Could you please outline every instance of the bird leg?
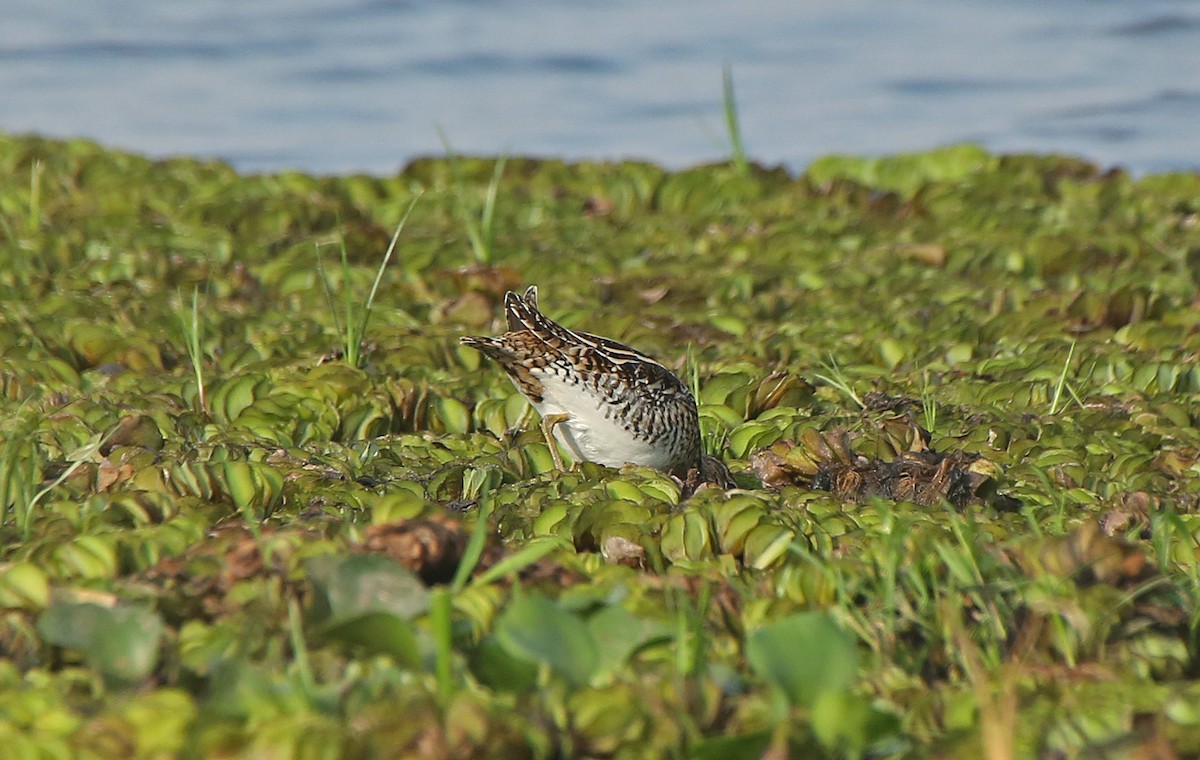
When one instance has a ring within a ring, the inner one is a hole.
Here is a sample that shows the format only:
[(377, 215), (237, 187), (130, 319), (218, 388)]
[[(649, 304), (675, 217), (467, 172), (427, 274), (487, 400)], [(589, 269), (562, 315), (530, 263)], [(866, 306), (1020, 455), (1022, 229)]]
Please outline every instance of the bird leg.
[(553, 431), (556, 426), (568, 420), (571, 416), (561, 413), (544, 416), (541, 421), (540, 426), (556, 468), (560, 471), (566, 471), (565, 467), (558, 449), (557, 443), (553, 436)]

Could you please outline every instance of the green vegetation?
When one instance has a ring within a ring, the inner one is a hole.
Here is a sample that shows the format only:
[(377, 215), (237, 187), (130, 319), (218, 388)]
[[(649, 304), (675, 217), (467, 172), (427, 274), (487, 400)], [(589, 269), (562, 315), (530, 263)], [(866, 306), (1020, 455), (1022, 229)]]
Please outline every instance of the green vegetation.
[(508, 155), (502, 156), (495, 160), (491, 177), (482, 204), (477, 208), (472, 196), (473, 189), (468, 188), (468, 184), (463, 175), (461, 156), (455, 151), (444, 133), (439, 133), (446, 151), (447, 163), (452, 173), (456, 212), (466, 233), (477, 262), (481, 264), (490, 264), (493, 260), (495, 241), (495, 214), (500, 185)]
[[(345, 241), (339, 238), (338, 243), (342, 268), (342, 305), (340, 318), (333, 286), (325, 270), (318, 245), (317, 269), (326, 298), (332, 320), (341, 339), (341, 356), (351, 367), (361, 367), (363, 362), (362, 350), (376, 296), (381, 282), (394, 253), (401, 233), (413, 208), (421, 196), (418, 192), (397, 225), (377, 270), (365, 302), (360, 302), (358, 295), (352, 292), (350, 285), (354, 278)], [(195, 355), (189, 342), (189, 357)], [(189, 340), (194, 333), (187, 332)], [(193, 314), (196, 307), (193, 300)]]
[(735, 96), (732, 68), (730, 64), (726, 63), (723, 68), (722, 89), (723, 95), (722, 102), (724, 115), (730, 146), (732, 164), (737, 173), (742, 176), (748, 176), (751, 168), (742, 137)]
[[(395, 177), (240, 176), (222, 162), (148, 160), (83, 143), (0, 136), (0, 747), (16, 758), (565, 757), (1162, 757), (1200, 754), (1200, 514), (1200, 177), (1190, 173), (1136, 178), (1064, 157), (991, 155), (970, 145), (890, 158), (825, 157), (803, 174), (720, 164), (670, 174), (653, 165), (455, 158), (417, 160)], [(702, 489), (681, 504), (681, 486), (659, 472), (582, 464), (558, 473), (525, 403), (498, 369), (456, 339), (499, 329), (502, 293), (536, 282), (545, 311), (570, 326), (617, 338), (664, 360), (698, 389), (706, 449), (723, 454), (741, 489)], [(344, 253), (340, 269), (321, 270), (313, 250), (333, 239)], [(866, 481), (890, 471), (893, 497)]]
[(201, 318), (199, 302), (199, 286), (193, 286), (190, 314), (184, 312), (182, 305), (182, 297), (179, 298), (181, 305), (177, 313), (183, 344), (193, 371), (196, 392), (197, 408), (202, 414), (207, 412), (207, 405), (203, 372), (204, 366), (204, 359), (202, 346), (203, 338), (203, 322)]

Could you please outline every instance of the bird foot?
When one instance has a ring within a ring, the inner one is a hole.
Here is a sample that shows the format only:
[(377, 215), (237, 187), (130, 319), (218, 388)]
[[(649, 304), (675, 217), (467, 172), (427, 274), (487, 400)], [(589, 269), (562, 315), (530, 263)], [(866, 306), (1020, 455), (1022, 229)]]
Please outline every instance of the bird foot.
[(699, 467), (690, 468), (683, 479), (673, 475), (681, 488), (681, 500), (685, 500), (704, 488), (719, 488), (723, 490), (728, 490), (738, 487), (730, 471), (721, 459), (708, 455), (702, 455)]
[(570, 416), (566, 414), (552, 414), (542, 418), (540, 426), (542, 432), (557, 470), (562, 471), (566, 470), (560, 453), (559, 452), (557, 442), (553, 435), (553, 431), (556, 426), (570, 419)]

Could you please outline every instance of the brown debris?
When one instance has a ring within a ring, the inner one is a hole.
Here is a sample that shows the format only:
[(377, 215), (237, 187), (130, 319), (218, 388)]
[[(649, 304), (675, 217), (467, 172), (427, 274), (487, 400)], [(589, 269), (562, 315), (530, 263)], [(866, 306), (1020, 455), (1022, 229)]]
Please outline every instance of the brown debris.
[(1088, 520), (1072, 533), (1043, 541), (1032, 555), (1027, 555), (1023, 562), (1028, 572), (1037, 571), (1072, 578), (1081, 586), (1103, 583), (1123, 588), (1130, 588), (1139, 585), (1155, 573), (1144, 552), (1136, 545), (1105, 535), (1099, 521)]
[[(457, 572), (470, 538), (470, 529), (450, 516), (434, 515), (427, 518), (406, 519), (367, 527), (361, 550), (384, 554), (413, 572), (427, 585), (448, 584)], [(570, 586), (583, 581), (585, 577), (547, 557), (543, 558), (521, 569), (517, 575), (523, 583), (534, 585)], [(503, 559), (508, 553), (498, 541), (488, 540), (473, 572), (477, 576)]]
[(880, 391), (870, 391), (863, 396), (862, 400), (866, 409), (873, 412), (894, 411), (904, 412), (921, 411), (924, 407), (920, 400), (912, 397), (898, 396), (893, 396)]
[(470, 536), (460, 523), (445, 516), (435, 515), (429, 518), (402, 520), (370, 526), (366, 529), (363, 549), (369, 552), (385, 554), (417, 575), (428, 585), (447, 583), (452, 579), (460, 563)]
[(604, 539), (600, 552), (607, 562), (638, 568), (645, 568), (645, 549), (639, 544), (625, 537), (617, 535), (611, 535)]
[(1172, 478), (1186, 478), (1200, 460), (1200, 449), (1193, 447), (1184, 447), (1165, 451), (1155, 459), (1154, 467)]
[(582, 210), (584, 216), (591, 218), (603, 217), (611, 214), (615, 208), (614, 202), (609, 197), (598, 195), (592, 195), (585, 199)]
[(894, 251), (902, 258), (917, 261), (939, 269), (944, 266), (947, 258), (947, 253), (944, 245), (936, 243), (913, 243), (898, 246)]
[[(334, 347), (317, 359), (317, 366), (322, 366), (330, 363), (343, 361), (346, 355), (344, 347)], [(359, 350), (360, 356), (368, 356), (376, 351), (377, 345), (372, 341), (363, 340), (359, 345)]]
[(929, 506), (946, 501), (959, 508), (975, 504), (988, 504), (1001, 511), (1017, 509), (1016, 499), (996, 493), (994, 476), (998, 470), (994, 464), (978, 455), (964, 452), (940, 452), (927, 448), (928, 434), (910, 422), (892, 430), (884, 427), (894, 448), (906, 447), (889, 460), (864, 457), (852, 451), (850, 434), (840, 429), (824, 433), (806, 431), (800, 442), (782, 441), (751, 455), (751, 467), (764, 486), (775, 488), (792, 485), (827, 491), (845, 501), (864, 501), (871, 498), (883, 498)]
[(773, 448), (758, 450), (750, 456), (751, 469), (765, 487), (777, 489), (797, 482), (799, 473), (780, 455)]
[(476, 291), (468, 291), (439, 306), (431, 317), (437, 322), (447, 322), (475, 327), (483, 327), (491, 323), (493, 312), (493, 305), (491, 300), (486, 294)]
[(670, 292), (670, 288), (665, 285), (660, 285), (655, 287), (647, 288), (638, 291), (637, 296), (645, 305), (652, 305), (660, 301)]
[(731, 338), (732, 334), (710, 324), (699, 324), (672, 322), (668, 324), (656, 325), (674, 342), (681, 344), (694, 343), (699, 348), (716, 345), (726, 342)]
[[(579, 584), (587, 581), (587, 577), (575, 569), (563, 565), (549, 557), (544, 557), (520, 570), (518, 577), (523, 585), (538, 587), (563, 588)], [(481, 562), (476, 572), (481, 572), (495, 563), (490, 557), (487, 562)], [(503, 556), (503, 552), (497, 552), (494, 556), (496, 561)]]
[(1147, 537), (1150, 523), (1150, 511), (1157, 506), (1156, 500), (1144, 491), (1137, 491), (1123, 494), (1118, 505), (1101, 515), (1098, 521), (1099, 526), (1105, 535), (1111, 537), (1126, 535), (1135, 530)]
[[(587, 577), (575, 569), (565, 566), (551, 557), (545, 556), (521, 568), (516, 574), (522, 585), (534, 587), (564, 588), (585, 582)], [(504, 559), (507, 553), (504, 547), (497, 542), (488, 542), (473, 573), (476, 576), (488, 570)], [(507, 587), (511, 582), (509, 578), (503, 578), (496, 581), (496, 586)]]
[(119, 446), (128, 446), (139, 447), (154, 451), (162, 450), (164, 440), (156, 422), (147, 415), (125, 415), (119, 422), (117, 426), (102, 444), (100, 448), (100, 453), (106, 456)]
[(1155, 713), (1136, 713), (1133, 718), (1133, 735), (1137, 738), (1137, 743), (1126, 756), (1134, 760), (1179, 760), (1180, 755), (1173, 746), (1165, 715)]
[(812, 479), (812, 488), (819, 490), (828, 490), (842, 499), (860, 501), (874, 497), (913, 502), (925, 506), (931, 506), (944, 500), (960, 508), (984, 502), (983, 486), (991, 481), (990, 477), (971, 468), (980, 456), (961, 452), (942, 453), (930, 450), (916, 453), (904, 452), (894, 461), (870, 460), (848, 464), (834, 463), (824, 465)]
[(156, 586), (175, 591), (178, 599), (188, 607), (198, 605), (199, 609), (186, 614), (197, 614), (209, 619), (214, 619), (230, 613), (242, 605), (229, 603), (226, 597), (237, 583), (270, 576), (285, 577), (286, 571), (284, 559), (273, 555), (270, 562), (264, 562), (259, 540), (269, 544), (277, 532), (263, 527), (260, 538), (256, 538), (241, 521), (227, 523), (210, 531), (202, 541), (191, 548), (183, 555), (164, 557), (142, 574), (142, 579)]
[(263, 573), (264, 569), (263, 557), (257, 542), (248, 532), (243, 532), (234, 542), (225, 555), (225, 561), (218, 576), (218, 584), (226, 590), (238, 582), (255, 577)]
[(1111, 586), (1127, 593), (1128, 604), (1119, 611), (1123, 629), (1133, 631), (1150, 628), (1178, 636), (1188, 636), (1190, 616), (1176, 589), (1166, 584), (1159, 583), (1160, 578), (1149, 557), (1140, 547), (1132, 543), (1105, 535), (1100, 521), (1088, 519), (1067, 535), (1036, 540), (1010, 556), (1022, 572), (1031, 577), (1050, 575), (1069, 579), (1080, 588), (1102, 585)]
[(116, 485), (132, 478), (134, 471), (132, 466), (126, 462), (115, 464), (106, 456), (96, 468), (95, 488), (96, 492), (104, 492)]

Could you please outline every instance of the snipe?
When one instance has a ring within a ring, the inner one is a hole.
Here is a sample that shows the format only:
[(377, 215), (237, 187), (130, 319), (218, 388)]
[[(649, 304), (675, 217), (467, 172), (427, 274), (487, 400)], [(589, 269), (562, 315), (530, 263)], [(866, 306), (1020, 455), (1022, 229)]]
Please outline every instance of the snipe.
[[(630, 463), (652, 467), (684, 479), (697, 477), (726, 485), (729, 471), (715, 458), (703, 456), (696, 400), (683, 382), (659, 362), (621, 343), (589, 333), (569, 330), (543, 315), (538, 308), (535, 285), (520, 295), (509, 291), (504, 299), (508, 331), (496, 338), (468, 336), (460, 340), (500, 363), (515, 385), (542, 417), (542, 432), (550, 444), (552, 434), (576, 458), (615, 467)], [(555, 446), (550, 446), (556, 465), (563, 468)]]

